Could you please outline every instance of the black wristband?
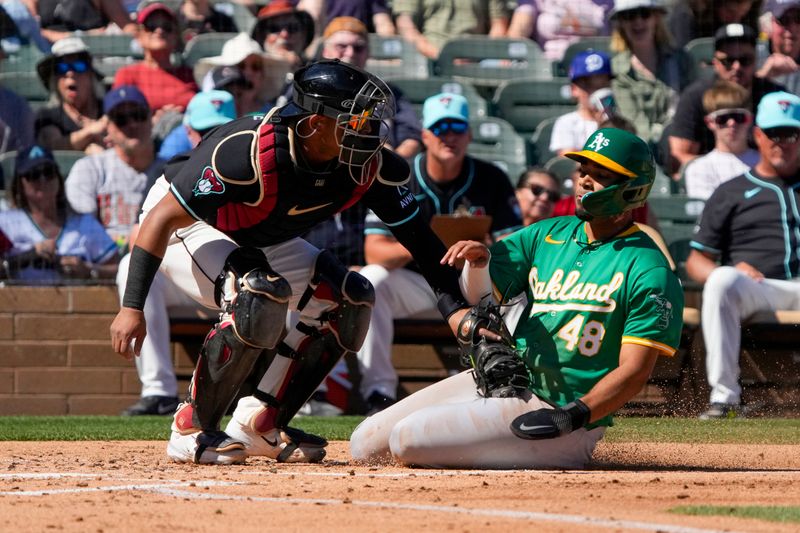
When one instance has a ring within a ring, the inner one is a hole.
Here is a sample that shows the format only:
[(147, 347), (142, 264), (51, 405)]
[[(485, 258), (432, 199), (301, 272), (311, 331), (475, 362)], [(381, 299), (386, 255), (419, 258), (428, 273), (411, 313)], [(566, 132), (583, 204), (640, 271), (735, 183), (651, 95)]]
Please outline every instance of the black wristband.
[(587, 405), (577, 398), (575, 401), (569, 404), (565, 405), (562, 409), (569, 415), (573, 431), (585, 426), (591, 420), (591, 412)]
[(143, 310), (148, 292), (161, 263), (162, 259), (150, 253), (138, 246), (134, 246), (131, 255), (127, 280), (122, 306), (139, 310)]

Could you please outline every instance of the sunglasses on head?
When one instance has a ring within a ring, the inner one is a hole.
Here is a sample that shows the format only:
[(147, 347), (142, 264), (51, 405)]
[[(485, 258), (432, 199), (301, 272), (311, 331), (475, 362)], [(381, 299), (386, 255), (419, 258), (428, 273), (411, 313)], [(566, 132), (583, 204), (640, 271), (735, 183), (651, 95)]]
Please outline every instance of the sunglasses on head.
[(267, 21), (264, 25), (265, 31), (268, 33), (279, 33), (285, 29), (288, 33), (297, 33), (301, 31), (302, 25), (296, 18), (292, 18), (290, 19), (280, 19)]
[(560, 191), (552, 190), (540, 185), (536, 184), (529, 184), (528, 187), (532, 193), (534, 197), (538, 197), (544, 193), (546, 193), (546, 197), (548, 201), (552, 202), (556, 202), (560, 200), (561, 196)]
[(773, 128), (763, 129), (763, 131), (768, 138), (774, 143), (779, 144), (793, 144), (800, 140), (800, 129), (791, 127), (777, 127)]
[(21, 178), (29, 182), (42, 181), (50, 181), (58, 177), (58, 172), (56, 167), (47, 165), (33, 170), (27, 173), (20, 175)]
[(751, 116), (751, 113), (745, 109), (722, 109), (711, 113), (708, 115), (711, 120), (713, 120), (716, 125), (722, 127), (726, 126), (730, 120), (733, 120), (735, 124), (743, 124), (747, 122)]
[(55, 73), (59, 76), (66, 75), (70, 71), (80, 74), (88, 71), (90, 67), (88, 62), (84, 60), (75, 60), (71, 61), (61, 61), (55, 64)]
[(630, 21), (634, 20), (638, 18), (645, 20), (649, 19), (653, 13), (652, 9), (642, 7), (639, 8), (623, 11), (618, 14), (618, 15), (621, 20)]
[(460, 135), (466, 133), (469, 128), (468, 122), (460, 121), (441, 121), (431, 126), (430, 130), (435, 136), (440, 137), (450, 132)]
[(149, 118), (149, 113), (147, 109), (140, 107), (126, 111), (116, 112), (112, 112), (108, 114), (110, 120), (120, 128), (123, 128), (130, 123), (137, 122), (143, 122)]
[(716, 59), (723, 65), (725, 69), (731, 69), (737, 61), (741, 67), (748, 67), (754, 64), (755, 60), (755, 57), (751, 55), (746, 55), (744, 56), (730, 56), (724, 57), (715, 56), (715, 60)]
[(143, 24), (145, 30), (151, 33), (155, 31), (160, 28), (164, 33), (172, 33), (176, 30), (174, 22), (168, 20), (148, 18)]

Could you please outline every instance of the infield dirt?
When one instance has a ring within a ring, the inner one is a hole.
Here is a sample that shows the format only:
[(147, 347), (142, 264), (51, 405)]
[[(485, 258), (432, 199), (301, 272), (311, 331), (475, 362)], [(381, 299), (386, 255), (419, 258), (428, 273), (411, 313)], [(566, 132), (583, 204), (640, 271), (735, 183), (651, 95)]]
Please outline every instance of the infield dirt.
[(164, 442), (5, 442), (0, 456), (0, 531), (69, 531), (92, 532), (131, 531), (183, 532), (266, 531), (473, 531), (736, 531), (787, 532), (800, 530), (800, 525), (724, 517), (691, 517), (667, 512), (678, 505), (800, 505), (800, 446), (643, 443), (599, 444), (594, 465), (588, 471), (460, 471), (415, 469), (394, 465), (362, 465), (349, 462), (346, 442), (333, 442), (325, 462), (317, 465), (279, 464), (260, 458), (250, 458), (247, 465), (228, 467), (177, 465), (166, 460)]

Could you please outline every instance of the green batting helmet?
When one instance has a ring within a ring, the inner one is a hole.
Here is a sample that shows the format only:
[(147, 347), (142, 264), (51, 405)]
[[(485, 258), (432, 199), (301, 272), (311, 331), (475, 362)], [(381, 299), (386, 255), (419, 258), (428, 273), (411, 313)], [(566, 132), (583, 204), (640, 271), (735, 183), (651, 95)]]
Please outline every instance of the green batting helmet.
[(581, 199), (581, 203), (586, 212), (595, 217), (604, 217), (613, 216), (644, 205), (655, 179), (655, 165), (652, 154), (645, 141), (635, 135), (624, 130), (613, 128), (602, 128), (593, 133), (586, 142), (582, 150), (577, 152), (567, 152), (565, 156), (579, 162), (590, 161), (627, 178), (622, 182), (606, 187), (599, 191), (585, 194)]

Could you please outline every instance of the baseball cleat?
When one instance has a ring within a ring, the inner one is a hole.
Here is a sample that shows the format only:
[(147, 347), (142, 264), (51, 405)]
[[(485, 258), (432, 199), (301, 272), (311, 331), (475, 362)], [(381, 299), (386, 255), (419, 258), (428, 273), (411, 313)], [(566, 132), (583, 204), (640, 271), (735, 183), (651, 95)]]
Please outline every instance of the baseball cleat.
[(173, 429), (167, 448), (167, 454), (172, 461), (182, 463), (209, 464), (225, 465), (230, 464), (240, 464), (245, 462), (247, 455), (244, 444), (233, 439), (222, 431), (210, 432), (196, 432), (185, 436)]

